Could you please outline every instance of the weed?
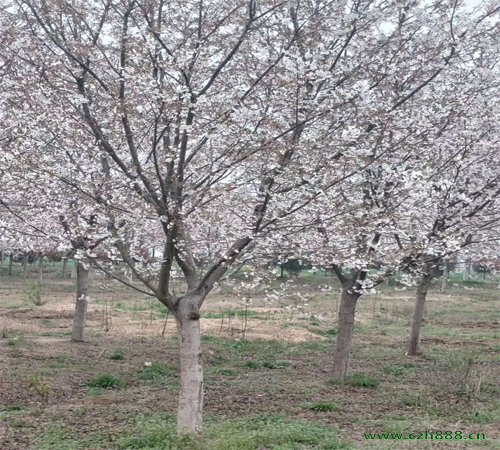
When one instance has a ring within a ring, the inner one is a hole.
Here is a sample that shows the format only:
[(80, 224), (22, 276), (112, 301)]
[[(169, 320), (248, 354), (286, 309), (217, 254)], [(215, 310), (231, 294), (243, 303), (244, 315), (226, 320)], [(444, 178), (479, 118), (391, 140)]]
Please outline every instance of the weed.
[(109, 373), (100, 373), (91, 381), (87, 383), (87, 386), (97, 388), (108, 389), (112, 389), (120, 386), (124, 383), (122, 379), (113, 375)]
[(330, 383), (331, 384), (339, 386), (363, 387), (366, 388), (374, 388), (379, 387), (380, 381), (375, 378), (368, 377), (361, 373), (356, 373), (349, 376), (344, 380), (331, 380)]
[(63, 363), (53, 363), (48, 365), (48, 367), (51, 369), (62, 369), (67, 367), (67, 364)]
[(118, 352), (113, 352), (109, 357), (110, 360), (125, 360), (126, 358), (122, 353)]
[(50, 393), (52, 389), (51, 385), (38, 373), (33, 373), (29, 375), (29, 385), (30, 389), (35, 390), (39, 395), (44, 396)]
[(28, 302), (36, 306), (42, 306), (48, 303), (48, 300), (44, 298), (44, 293), (42, 285), (39, 283), (32, 283), (29, 287), (25, 292), (25, 297)]
[(300, 406), (304, 408), (317, 412), (327, 412), (336, 411), (340, 408), (338, 406), (332, 403), (317, 402), (313, 403), (305, 403)]
[(154, 362), (145, 367), (140, 373), (139, 378), (143, 380), (156, 381), (161, 381), (165, 378), (175, 374), (179, 371), (178, 366), (172, 364), (166, 363)]

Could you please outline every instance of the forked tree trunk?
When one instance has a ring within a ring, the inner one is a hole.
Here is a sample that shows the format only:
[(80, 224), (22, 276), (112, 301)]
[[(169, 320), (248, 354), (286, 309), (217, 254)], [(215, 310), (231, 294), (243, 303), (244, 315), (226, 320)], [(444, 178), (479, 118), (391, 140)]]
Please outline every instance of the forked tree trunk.
[(180, 367), (180, 384), (178, 410), (177, 425), (177, 431), (182, 434), (187, 434), (196, 435), (202, 433), (203, 423), (202, 419), (204, 391), (203, 368), (203, 360), (201, 343), (200, 322), (200, 317), (198, 308), (190, 308), (189, 304), (193, 305), (199, 300), (195, 297), (185, 298), (180, 301), (180, 306), (176, 314), (177, 325), (180, 337), (179, 357)]
[(445, 263), (444, 267), (443, 272), (441, 283), (441, 289), (443, 292), (446, 291), (446, 290), (448, 286), (449, 272), (449, 268), (448, 263)]
[(85, 267), (80, 260), (75, 260), (77, 279), (76, 285), (77, 289), (76, 294), (76, 304), (73, 322), (72, 339), (73, 341), (80, 342), (84, 340), (84, 335), (86, 323), (86, 318), (88, 298), (88, 287), (89, 269)]
[(426, 299), (430, 284), (433, 277), (433, 273), (430, 269), (426, 269), (425, 273), (422, 276), (417, 289), (414, 314), (413, 316), (410, 337), (410, 341), (408, 354), (414, 356), (419, 354), (420, 348), (420, 331), (426, 303)]
[(13, 263), (13, 255), (9, 255), (9, 260), (8, 275), (12, 275)]
[(336, 343), (336, 347), (334, 351), (333, 362), (333, 377), (337, 380), (343, 380), (348, 376), (350, 364), (350, 353), (352, 342), (356, 305), (359, 298), (360, 294), (352, 291), (350, 287), (349, 289), (343, 288), (338, 316), (338, 331)]
[(67, 278), (66, 277), (67, 267), (68, 258), (66, 257), (64, 257), (63, 260), (62, 274), (61, 274), (63, 279)]
[(42, 254), (40, 252), (39, 256), (38, 269), (38, 281), (42, 281), (43, 277), (43, 258), (44, 258)]

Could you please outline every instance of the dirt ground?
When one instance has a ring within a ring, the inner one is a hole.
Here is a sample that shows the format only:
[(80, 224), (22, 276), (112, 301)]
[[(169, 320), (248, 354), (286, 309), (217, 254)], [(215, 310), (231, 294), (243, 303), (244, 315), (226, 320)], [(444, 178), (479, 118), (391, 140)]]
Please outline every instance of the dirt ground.
[[(352, 354), (352, 371), (378, 381), (376, 388), (330, 384), (331, 356), (335, 338), (335, 312), (338, 306), (338, 292), (325, 293), (312, 284), (303, 283), (300, 288), (307, 297), (307, 307), (291, 300), (289, 304), (264, 305), (263, 297), (256, 293), (252, 305), (244, 307), (235, 292), (219, 291), (208, 300), (202, 316), (206, 366), (206, 411), (209, 416), (230, 418), (258, 414), (282, 414), (292, 419), (336, 425), (344, 438), (356, 448), (391, 449), (421, 448), (460, 449), (471, 448), (500, 449), (500, 291), (476, 286), (472, 291), (452, 287), (447, 294), (431, 292), (423, 332), (421, 356), (412, 358), (405, 355), (412, 308), (413, 292), (384, 287), (383, 293), (360, 299)], [(113, 449), (118, 438), (128, 431), (134, 418), (141, 414), (175, 412), (178, 382), (175, 325), (163, 306), (114, 282), (93, 281), (86, 343), (77, 344), (70, 341), (74, 290), (72, 280), (49, 279), (43, 282), (45, 305), (35, 306), (27, 302), (25, 293), (30, 281), (2, 275), (0, 284), (0, 448), (8, 450), (90, 450)], [(462, 441), (368, 441), (363, 434), (381, 432), (418, 432), (426, 430), (460, 430), (466, 433), (484, 433), (485, 439)], [(47, 444), (46, 435), (54, 424), (70, 430), (76, 441), (58, 446)], [(101, 373), (110, 373), (122, 381), (112, 389), (90, 385)], [(153, 363), (167, 364), (171, 371), (148, 379), (146, 369)], [(319, 411), (310, 406), (323, 403), (334, 404), (335, 410)], [(99, 438), (89, 443), (82, 438), (95, 435)]]

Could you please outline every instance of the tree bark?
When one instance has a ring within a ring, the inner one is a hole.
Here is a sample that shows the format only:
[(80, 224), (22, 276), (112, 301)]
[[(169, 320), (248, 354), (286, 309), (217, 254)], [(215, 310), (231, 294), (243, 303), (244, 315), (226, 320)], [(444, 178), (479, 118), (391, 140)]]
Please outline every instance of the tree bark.
[(71, 273), (71, 279), (73, 279), (77, 278), (77, 260), (75, 259), (73, 259), (73, 265)]
[(470, 261), (468, 260), (466, 260), (464, 264), (463, 273), (463, 281), (469, 281), (470, 273)]
[(40, 252), (39, 256), (38, 267), (38, 281), (42, 281), (43, 277), (43, 256)]
[(201, 342), (199, 306), (195, 307), (192, 305), (201, 304), (198, 297), (189, 297), (187, 296), (180, 300), (179, 307), (176, 313), (176, 317), (180, 340), (179, 358), (180, 364), (180, 383), (177, 424), (177, 431), (182, 434), (198, 435), (202, 432), (203, 424), (202, 418), (204, 390), (203, 369), (203, 360)]
[(64, 257), (63, 260), (62, 274), (61, 274), (63, 279), (67, 278), (66, 277), (67, 267), (68, 258), (66, 257)]
[(23, 278), (25, 279), (27, 278), (28, 268), (28, 258), (26, 255), (23, 260)]
[(9, 255), (9, 260), (8, 275), (12, 275), (13, 263), (13, 255), (11, 255), (13, 254)]
[(444, 266), (442, 278), (441, 283), (441, 291), (446, 291), (448, 286), (449, 272), (449, 268), (448, 263), (445, 263)]
[(84, 341), (84, 337), (86, 322), (86, 318), (88, 298), (88, 285), (89, 271), (80, 260), (75, 260), (77, 279), (76, 306), (73, 321), (72, 340), (78, 342)]
[(336, 343), (336, 347), (334, 351), (333, 362), (333, 377), (337, 380), (343, 380), (349, 375), (350, 359), (350, 352), (352, 344), (352, 339), (356, 305), (361, 294), (352, 291), (352, 287), (348, 289), (344, 288), (342, 293), (338, 317), (338, 331)]
[(410, 341), (408, 354), (414, 356), (419, 354), (420, 348), (420, 331), (425, 308), (427, 295), (431, 281), (433, 277), (433, 274), (431, 270), (427, 268), (422, 277), (418, 286), (416, 296), (414, 316), (413, 316), (410, 337)]

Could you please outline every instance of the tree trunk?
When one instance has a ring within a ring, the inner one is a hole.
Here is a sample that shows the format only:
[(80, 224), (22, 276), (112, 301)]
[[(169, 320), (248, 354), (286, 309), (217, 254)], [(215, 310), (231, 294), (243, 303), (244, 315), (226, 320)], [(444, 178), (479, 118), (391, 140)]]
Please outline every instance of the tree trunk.
[(349, 373), (350, 359), (350, 352), (352, 344), (352, 339), (356, 305), (359, 298), (360, 294), (344, 288), (342, 293), (338, 317), (338, 331), (336, 343), (336, 347), (334, 351), (333, 362), (333, 377), (337, 380), (344, 380)]
[(444, 267), (443, 272), (441, 283), (441, 289), (443, 292), (447, 290), (448, 285), (449, 273), (449, 268), (448, 263), (445, 263)]
[(463, 281), (469, 281), (470, 273), (470, 261), (468, 260), (466, 260), (464, 264), (463, 273)]
[(414, 356), (419, 354), (420, 340), (420, 331), (425, 308), (427, 295), (433, 275), (432, 271), (427, 267), (426, 270), (421, 279), (417, 289), (414, 314), (413, 316), (410, 337), (410, 341), (408, 354)]
[(27, 278), (28, 266), (28, 258), (29, 257), (25, 256), (23, 262), (23, 278), (25, 279)]
[(13, 263), (13, 255), (11, 255), (13, 254), (9, 255), (9, 260), (8, 275), (12, 275)]
[(75, 259), (73, 259), (73, 265), (71, 273), (71, 279), (73, 279), (77, 278), (77, 260)]
[(84, 335), (86, 322), (86, 318), (88, 298), (88, 285), (89, 271), (80, 260), (75, 260), (77, 279), (76, 306), (73, 320), (72, 341), (80, 342), (84, 340)]
[(180, 300), (179, 308), (176, 313), (176, 317), (180, 340), (179, 358), (180, 364), (180, 383), (177, 424), (177, 431), (182, 434), (189, 434), (196, 435), (201, 433), (203, 426), (202, 417), (204, 392), (203, 391), (203, 360), (201, 343), (199, 307), (193, 308), (192, 305), (198, 303), (199, 298), (195, 297), (185, 297)]
[(66, 257), (64, 257), (63, 260), (62, 274), (61, 274), (63, 279), (67, 278), (66, 277), (67, 267), (68, 258)]
[(2, 252), (0, 252), (0, 268), (4, 267), (3, 266), (4, 258), (4, 253)]
[(38, 269), (38, 281), (42, 281), (43, 277), (43, 258), (44, 258), (42, 254), (40, 252), (39, 256)]

